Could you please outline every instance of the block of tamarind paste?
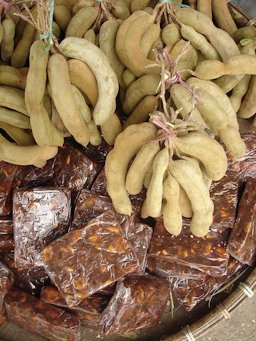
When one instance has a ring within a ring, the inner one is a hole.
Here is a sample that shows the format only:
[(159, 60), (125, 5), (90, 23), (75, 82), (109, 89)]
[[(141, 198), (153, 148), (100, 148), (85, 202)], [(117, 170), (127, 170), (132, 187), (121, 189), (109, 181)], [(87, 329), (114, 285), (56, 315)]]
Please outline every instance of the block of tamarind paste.
[(0, 312), (1, 310), (2, 312), (4, 299), (6, 295), (13, 285), (14, 279), (13, 273), (1, 262), (0, 263)]
[(4, 234), (0, 235), (0, 253), (7, 253), (14, 250), (14, 239), (12, 235), (8, 234)]
[(241, 199), (239, 203), (238, 209), (238, 213), (237, 218), (235, 224), (228, 241), (227, 250), (232, 256), (244, 264), (253, 265), (256, 261), (256, 179), (249, 178), (247, 182)]
[(4, 305), (1, 311), (0, 309), (0, 327), (6, 320), (6, 311)]
[(83, 153), (74, 147), (70, 144), (66, 142), (63, 147), (59, 148), (59, 152), (56, 157), (55, 162), (55, 174), (54, 179), (52, 185), (54, 187), (65, 187), (71, 190), (72, 194), (72, 199), (75, 200), (77, 195), (82, 188), (88, 188), (92, 185), (93, 181), (101, 169), (99, 165), (88, 158), (85, 153)]
[(83, 150), (86, 155), (93, 161), (102, 165), (104, 166), (107, 155), (113, 147), (113, 146), (108, 145), (104, 139), (102, 139), (102, 143), (98, 146), (94, 146), (90, 144), (87, 145), (87, 147), (83, 147)]
[(13, 289), (5, 296), (5, 304), (8, 320), (20, 327), (32, 333), (42, 336), (49, 340), (57, 341), (57, 340), (61, 341), (65, 340), (72, 341), (80, 341), (80, 322), (78, 317), (60, 308), (44, 302), (44, 301), (17, 289)]
[(15, 286), (18, 288), (36, 296), (38, 296), (42, 287), (50, 284), (50, 279), (45, 270), (42, 266), (34, 266), (27, 268), (17, 268), (14, 261), (14, 251), (9, 253), (5, 254), (2, 260), (12, 272), (14, 276), (15, 282)]
[(14, 184), (15, 177), (18, 169), (17, 165), (10, 164), (6, 162), (2, 161), (0, 161), (0, 216), (7, 216), (11, 213), (12, 207), (12, 191)]
[(144, 328), (156, 325), (158, 322), (166, 306), (169, 296), (169, 282), (165, 279), (150, 275), (130, 275), (118, 282), (115, 292), (103, 313), (100, 320), (100, 328), (102, 333), (107, 334), (121, 334), (131, 330)]
[(70, 190), (66, 189), (36, 188), (31, 189), (19, 189), (14, 192), (13, 201), (13, 221), (14, 227), (15, 255), (15, 262), (17, 266), (23, 268), (32, 266), (38, 262), (40, 258), (40, 253), (44, 247), (56, 238), (67, 231), (70, 223), (71, 205), (71, 195)]
[(89, 328), (94, 329), (98, 329), (98, 325), (101, 314), (106, 307), (111, 297), (98, 294), (95, 294), (83, 300), (78, 306), (70, 308), (65, 301), (61, 295), (56, 287), (51, 286), (47, 286), (42, 288), (40, 298), (46, 302), (69, 310), (79, 317), (81, 324)]
[(100, 216), (92, 220), (81, 229), (72, 231), (49, 244), (42, 252), (42, 258), (43, 264), (52, 281), (58, 289), (66, 301), (69, 306), (76, 306), (84, 299), (103, 288), (115, 282), (126, 275), (135, 271), (138, 265), (138, 261), (131, 245), (125, 237), (121, 228), (113, 211), (107, 211)]
[(13, 233), (13, 220), (9, 218), (3, 218), (1, 219), (0, 220), (0, 235), (12, 235)]

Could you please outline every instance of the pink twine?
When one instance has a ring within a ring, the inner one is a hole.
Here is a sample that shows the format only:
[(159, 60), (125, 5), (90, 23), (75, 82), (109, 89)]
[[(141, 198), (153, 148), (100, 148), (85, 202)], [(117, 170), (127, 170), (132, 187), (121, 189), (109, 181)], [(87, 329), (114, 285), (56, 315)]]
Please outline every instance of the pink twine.
[(5, 10), (11, 9), (10, 8), (14, 5), (12, 4), (11, 4), (3, 0), (0, 0), (0, 5), (2, 5)]

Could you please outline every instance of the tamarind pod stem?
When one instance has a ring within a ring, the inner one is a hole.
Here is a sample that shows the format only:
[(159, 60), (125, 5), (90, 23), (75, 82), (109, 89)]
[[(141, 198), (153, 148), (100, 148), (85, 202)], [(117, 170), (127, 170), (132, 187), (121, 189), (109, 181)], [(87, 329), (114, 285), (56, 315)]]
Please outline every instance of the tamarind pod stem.
[(228, 7), (228, 1), (224, 0), (212, 0), (212, 5), (213, 15), (218, 27), (222, 29), (231, 35), (237, 30), (237, 27), (232, 17)]
[(191, 203), (186, 193), (182, 187), (180, 187), (179, 199), (179, 204), (181, 211), (182, 216), (186, 218), (192, 218), (193, 214), (193, 212), (192, 208)]
[(152, 95), (157, 95), (160, 91), (159, 85), (160, 83), (160, 76), (158, 75), (150, 74), (148, 75), (144, 75), (139, 78), (132, 83), (131, 83), (126, 92), (125, 98), (123, 103), (123, 107), (124, 111), (128, 114), (132, 112), (138, 104), (145, 96)]
[(29, 165), (42, 166), (46, 161), (52, 158), (56, 155), (58, 151), (58, 147), (54, 146), (50, 146), (42, 147), (37, 145), (25, 146), (19, 146), (14, 143), (11, 143), (0, 134), (0, 159), (6, 162), (18, 165), (24, 165), (22, 166)]
[(8, 65), (0, 65), (0, 84), (11, 86), (22, 89), (24, 90), (26, 85), (26, 73), (21, 72), (21, 70)]
[(251, 79), (249, 86), (249, 88), (244, 98), (243, 98), (241, 106), (238, 112), (238, 116), (242, 118), (249, 118), (253, 116), (256, 112), (256, 76), (253, 76)]
[(85, 39), (75, 38), (67, 38), (62, 41), (60, 45), (60, 50), (66, 57), (78, 59), (87, 63), (90, 68), (94, 74), (96, 78), (98, 86), (98, 99), (95, 107), (93, 111), (93, 118), (96, 125), (100, 125), (107, 121), (110, 116), (115, 112), (116, 104), (116, 97), (119, 89), (118, 80), (116, 75), (113, 69), (112, 69), (106, 56), (99, 48)]
[(31, 129), (30, 121), (28, 117), (18, 112), (4, 107), (0, 107), (0, 121), (22, 129)]
[(159, 144), (153, 142), (149, 142), (143, 146), (137, 154), (130, 167), (127, 174), (126, 179), (126, 188), (129, 194), (136, 195), (142, 192), (144, 179), (147, 172), (152, 166), (154, 158), (160, 149)]
[(167, 231), (173, 235), (178, 236), (182, 229), (182, 217), (181, 208), (179, 203), (180, 187), (178, 183), (175, 178), (168, 174), (166, 179), (164, 180), (163, 187), (163, 198), (167, 201), (163, 205), (163, 217), (164, 225)]
[(82, 38), (87, 30), (92, 26), (97, 17), (98, 11), (96, 7), (82, 7), (71, 19), (67, 28), (66, 31), (65, 37), (73, 37)]
[(122, 129), (122, 127), (119, 118), (115, 112), (102, 126), (101, 124), (101, 129), (102, 135), (104, 139), (109, 145), (113, 145), (117, 136), (121, 133)]
[(158, 100), (156, 96), (147, 96), (142, 99), (131, 113), (124, 125), (124, 129), (133, 124), (136, 124), (144, 122), (148, 120), (150, 113), (151, 113), (156, 109), (158, 102)]
[(156, 137), (156, 129), (151, 123), (144, 123), (130, 126), (120, 133), (116, 139), (114, 147), (107, 156), (106, 160), (105, 169), (107, 181), (107, 189), (113, 203), (114, 208), (118, 213), (131, 215), (132, 210), (132, 206), (127, 192), (125, 186), (126, 175), (130, 160), (133, 158), (144, 144), (152, 140)]
[(65, 32), (70, 22), (72, 17), (71, 12), (66, 6), (62, 5), (56, 5), (54, 8), (54, 18), (56, 22), (59, 26), (61, 30)]
[(29, 116), (25, 102), (24, 95), (24, 91), (13, 87), (5, 86), (1, 85), (0, 88), (0, 104), (1, 106), (9, 108), (19, 112), (27, 116)]
[(211, 19), (212, 19), (212, 0), (197, 0), (197, 10), (202, 13), (206, 15)]
[(1, 57), (3, 61), (7, 62), (11, 59), (14, 49), (14, 43), (15, 29), (15, 25), (14, 21), (10, 18), (6, 18), (2, 21), (3, 35), (3, 36), (1, 44)]
[(7, 123), (1, 122), (0, 123), (0, 128), (4, 130), (13, 140), (16, 143), (21, 146), (26, 146), (34, 144), (35, 141), (34, 140), (32, 135), (26, 131), (22, 129), (11, 125)]

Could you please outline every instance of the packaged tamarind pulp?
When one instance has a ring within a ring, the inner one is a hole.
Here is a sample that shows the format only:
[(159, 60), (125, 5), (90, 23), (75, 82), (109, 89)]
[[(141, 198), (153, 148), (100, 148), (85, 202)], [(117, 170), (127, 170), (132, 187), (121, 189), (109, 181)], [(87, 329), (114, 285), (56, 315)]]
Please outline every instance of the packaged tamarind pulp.
[(0, 313), (3, 309), (3, 307), (4, 299), (6, 295), (11, 288), (14, 282), (14, 277), (12, 272), (1, 262), (0, 263)]
[(11, 213), (12, 205), (12, 190), (14, 183), (15, 177), (19, 166), (10, 164), (3, 161), (1, 161), (0, 164), (0, 216), (7, 216)]

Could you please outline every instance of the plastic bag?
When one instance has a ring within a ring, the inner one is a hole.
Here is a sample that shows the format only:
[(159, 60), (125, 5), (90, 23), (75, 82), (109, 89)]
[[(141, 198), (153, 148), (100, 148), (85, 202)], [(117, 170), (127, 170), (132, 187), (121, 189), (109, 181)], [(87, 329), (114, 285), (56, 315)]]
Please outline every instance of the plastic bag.
[(15, 177), (18, 170), (18, 166), (7, 163), (3, 161), (0, 161), (0, 216), (7, 216), (11, 213), (12, 207), (12, 192), (14, 184)]
[(13, 223), (12, 219), (4, 218), (6, 219), (0, 219), (0, 235), (13, 235)]
[(13, 284), (14, 280), (14, 277), (12, 273), (4, 264), (0, 262), (0, 313), (3, 309), (3, 305), (4, 299), (6, 295), (11, 288)]

